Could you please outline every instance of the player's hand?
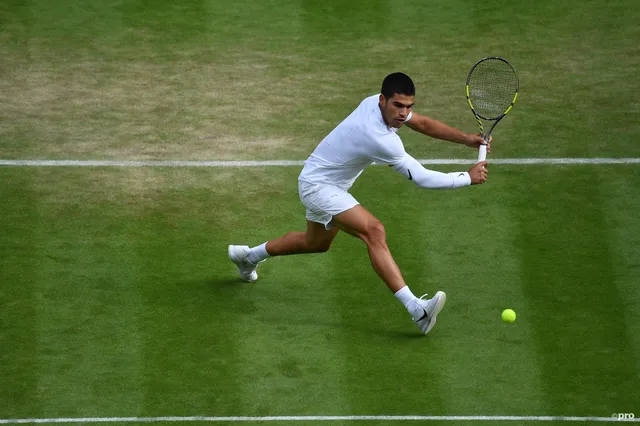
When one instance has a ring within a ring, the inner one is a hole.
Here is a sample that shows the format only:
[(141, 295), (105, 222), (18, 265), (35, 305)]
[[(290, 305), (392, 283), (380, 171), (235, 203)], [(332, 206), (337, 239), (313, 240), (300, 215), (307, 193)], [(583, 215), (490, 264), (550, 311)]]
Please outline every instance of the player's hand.
[[(467, 140), (464, 145), (474, 148), (478, 149), (480, 146), (485, 144), (485, 142), (481, 134), (468, 134), (467, 136)], [(486, 142), (487, 148), (487, 152), (490, 152), (490, 145), (492, 140), (492, 136), (490, 136), (488, 142)]]
[(476, 164), (468, 170), (471, 180), (471, 185), (480, 184), (484, 183), (487, 179), (487, 175), (488, 171), (486, 167), (488, 163), (487, 161), (483, 161)]

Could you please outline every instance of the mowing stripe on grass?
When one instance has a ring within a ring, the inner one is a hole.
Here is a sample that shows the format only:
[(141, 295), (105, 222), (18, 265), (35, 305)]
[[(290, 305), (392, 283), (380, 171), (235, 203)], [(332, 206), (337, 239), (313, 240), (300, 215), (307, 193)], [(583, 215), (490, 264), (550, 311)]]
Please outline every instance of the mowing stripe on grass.
[(164, 422), (258, 422), (281, 421), (413, 421), (535, 421), (545, 422), (552, 421), (583, 422), (587, 421), (596, 422), (640, 422), (640, 419), (630, 418), (622, 418), (615, 414), (609, 417), (585, 417), (563, 416), (423, 416), (417, 415), (411, 416), (281, 416), (247, 417), (212, 417), (202, 416), (180, 417), (112, 417), (78, 418), (5, 419), (0, 419), (0, 424), (60, 423), (102, 423), (125, 422), (143, 422), (147, 423)]
[[(637, 376), (636, 359), (625, 317), (628, 301), (618, 288), (618, 278), (634, 264), (618, 264), (619, 270), (613, 267), (616, 254), (610, 245), (609, 210), (605, 200), (616, 199), (608, 192), (599, 192), (600, 188), (592, 183), (611, 178), (609, 173), (601, 174), (602, 169), (589, 167), (577, 173), (567, 167), (554, 171), (553, 185), (530, 184), (530, 182), (544, 182), (549, 172), (541, 169), (527, 171), (528, 182), (509, 200), (505, 201), (519, 228), (513, 230), (514, 250), (521, 254), (520, 265), (523, 293), (522, 306), (528, 313), (527, 318), (533, 329), (530, 349), (534, 349), (540, 367), (537, 371), (550, 407), (572, 407), (580, 412), (588, 411), (589, 405), (585, 401), (598, 401), (605, 406), (629, 407), (638, 401), (629, 378)], [(630, 179), (628, 167), (622, 171), (620, 182)], [(610, 385), (603, 393), (603, 376)], [(628, 238), (622, 244), (633, 244), (633, 240)], [(575, 353), (580, 353), (580, 361), (576, 363)], [(549, 363), (549, 353), (557, 359)], [(569, 389), (579, 389), (579, 394)], [(567, 218), (572, 218), (568, 227)], [(631, 174), (637, 180), (638, 174)], [(594, 367), (599, 374), (593, 374)]]
[[(53, 166), (78, 167), (252, 167), (275, 166), (302, 166), (304, 161), (298, 160), (237, 161), (201, 161), (179, 160), (99, 160), (0, 160), (0, 166), (32, 166), (36, 167)], [(640, 158), (513, 158), (489, 160), (491, 164), (521, 165), (544, 164), (560, 164), (564, 165), (577, 164), (640, 164)], [(444, 165), (453, 164), (472, 164), (477, 161), (471, 159), (419, 159), (420, 164)]]

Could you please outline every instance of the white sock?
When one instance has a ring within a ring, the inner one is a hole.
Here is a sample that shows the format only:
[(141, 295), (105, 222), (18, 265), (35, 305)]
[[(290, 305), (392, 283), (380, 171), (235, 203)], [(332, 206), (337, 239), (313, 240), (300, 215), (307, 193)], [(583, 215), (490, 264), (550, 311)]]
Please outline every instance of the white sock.
[(417, 299), (407, 285), (396, 292), (394, 295), (405, 307), (410, 314), (413, 315), (417, 304)]
[(266, 242), (250, 249), (247, 258), (248, 261), (254, 265), (270, 256), (266, 249)]

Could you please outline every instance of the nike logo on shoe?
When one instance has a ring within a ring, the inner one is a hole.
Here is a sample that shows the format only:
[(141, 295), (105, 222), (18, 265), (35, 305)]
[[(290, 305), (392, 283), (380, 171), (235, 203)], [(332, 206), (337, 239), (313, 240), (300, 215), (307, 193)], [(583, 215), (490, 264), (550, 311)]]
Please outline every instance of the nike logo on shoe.
[(407, 170), (409, 175), (409, 180), (412, 180), (412, 176), (410, 170)]
[(416, 321), (420, 321), (428, 317), (428, 315), (427, 311), (423, 309), (424, 314)]

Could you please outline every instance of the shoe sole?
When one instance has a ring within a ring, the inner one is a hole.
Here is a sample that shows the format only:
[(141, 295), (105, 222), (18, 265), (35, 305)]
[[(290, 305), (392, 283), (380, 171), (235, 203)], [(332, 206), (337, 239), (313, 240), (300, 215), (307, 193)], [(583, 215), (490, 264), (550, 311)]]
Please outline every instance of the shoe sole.
[(229, 245), (228, 248), (228, 254), (229, 258), (238, 268), (238, 270), (240, 277), (243, 281), (252, 283), (258, 280), (256, 279), (258, 278), (251, 280), (253, 279), (248, 279), (243, 276), (241, 272), (240, 266), (238, 264), (239, 262), (237, 258), (233, 253), (232, 248), (235, 246)]
[(446, 301), (446, 295), (443, 291), (438, 291), (434, 296), (434, 298), (438, 298), (437, 302), (433, 311), (431, 315), (431, 319), (429, 325), (424, 333), (425, 335), (430, 332), (430, 330), (434, 327), (436, 323), (437, 315), (440, 313), (444, 306)]

